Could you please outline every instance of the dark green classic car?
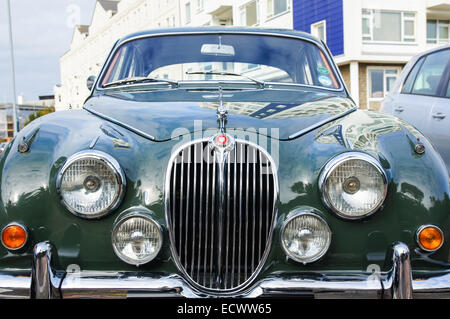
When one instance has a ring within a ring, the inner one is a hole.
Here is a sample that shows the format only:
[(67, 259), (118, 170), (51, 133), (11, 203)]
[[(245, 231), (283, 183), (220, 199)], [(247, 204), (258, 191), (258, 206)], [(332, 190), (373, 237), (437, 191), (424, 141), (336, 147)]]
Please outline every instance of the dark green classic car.
[(385, 114), (357, 109), (325, 44), (307, 34), (284, 30), (216, 28), (152, 30), (127, 36), (116, 43), (96, 81), (90, 79), (91, 93), (82, 109), (51, 114), (32, 122), (8, 146), (1, 158), (0, 257), (0, 296), (42, 298), (210, 297), (250, 297), (273, 296), (389, 298), (448, 297), (450, 293), (450, 245), (444, 239), (450, 235), (450, 207), (448, 174), (442, 160), (424, 136), (405, 122)]

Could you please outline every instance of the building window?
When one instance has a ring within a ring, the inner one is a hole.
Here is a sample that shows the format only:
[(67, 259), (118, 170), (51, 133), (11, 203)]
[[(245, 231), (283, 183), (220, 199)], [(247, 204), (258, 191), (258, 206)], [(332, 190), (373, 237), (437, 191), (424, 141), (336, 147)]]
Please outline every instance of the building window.
[(270, 18), (278, 15), (288, 11), (290, 9), (289, 6), (289, 0), (267, 0), (267, 17)]
[(411, 12), (387, 11), (362, 9), (362, 37), (364, 41), (401, 42), (416, 42), (416, 14)]
[(259, 23), (258, 10), (258, 1), (252, 1), (241, 7), (241, 25), (246, 26), (253, 26), (258, 24)]
[(197, 11), (199, 12), (203, 10), (204, 8), (204, 0), (197, 0)]
[(191, 7), (190, 2), (189, 2), (185, 4), (185, 16), (186, 24), (189, 24), (191, 21)]
[(384, 98), (392, 89), (400, 71), (400, 68), (378, 67), (369, 68), (367, 69), (368, 85), (368, 108), (371, 109), (378, 110), (381, 103)]
[(319, 39), (324, 42), (326, 42), (326, 20), (324, 20), (319, 22), (318, 22), (311, 25), (311, 34), (318, 38)]
[(440, 20), (430, 19), (428, 20), (427, 21), (427, 43), (436, 44), (438, 43), (441, 44), (449, 42), (450, 38), (449, 37), (449, 20)]

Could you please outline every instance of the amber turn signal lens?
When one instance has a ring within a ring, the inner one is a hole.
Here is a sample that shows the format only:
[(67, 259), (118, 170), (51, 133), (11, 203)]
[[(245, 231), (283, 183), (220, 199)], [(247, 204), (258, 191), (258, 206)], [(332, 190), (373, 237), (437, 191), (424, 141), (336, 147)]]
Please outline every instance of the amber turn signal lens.
[(442, 232), (438, 227), (434, 226), (426, 226), (419, 229), (417, 237), (418, 243), (422, 249), (426, 250), (427, 251), (434, 251), (438, 249), (442, 246), (444, 239), (443, 233)]
[(15, 224), (13, 224), (5, 227), (2, 232), (2, 242), (4, 246), (8, 249), (12, 250), (16, 250), (22, 248), (25, 244), (27, 240), (28, 235), (26, 230), (23, 226)]

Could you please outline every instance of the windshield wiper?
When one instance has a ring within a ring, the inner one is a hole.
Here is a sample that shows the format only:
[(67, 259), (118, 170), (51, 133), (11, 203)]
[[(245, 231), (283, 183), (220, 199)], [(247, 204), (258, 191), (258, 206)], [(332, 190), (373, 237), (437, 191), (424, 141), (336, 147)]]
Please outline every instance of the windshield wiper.
[(212, 70), (210, 71), (187, 71), (186, 74), (189, 75), (215, 75), (232, 76), (243, 77), (258, 84), (261, 89), (264, 89), (266, 85), (267, 84), (263, 81), (258, 80), (246, 75), (238, 73), (221, 71)]
[(171, 84), (172, 86), (177, 87), (179, 86), (179, 82), (172, 80), (155, 78), (147, 77), (129, 77), (131, 78), (127, 78), (120, 80), (108, 83), (102, 86), (105, 88), (122, 85), (133, 84), (137, 84), (151, 82), (159, 82)]

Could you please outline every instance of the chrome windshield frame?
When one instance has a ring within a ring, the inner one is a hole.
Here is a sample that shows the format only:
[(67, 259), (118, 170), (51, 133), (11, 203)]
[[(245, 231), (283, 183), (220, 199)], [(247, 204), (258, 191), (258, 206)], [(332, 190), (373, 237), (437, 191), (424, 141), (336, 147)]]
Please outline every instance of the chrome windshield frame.
[[(309, 88), (319, 89), (328, 92), (345, 92), (349, 98), (350, 96), (341, 74), (327, 48), (323, 46), (323, 43), (298, 35), (287, 34), (272, 32), (266, 32), (248, 31), (244, 30), (240, 31), (226, 31), (228, 30), (214, 31), (203, 30), (201, 31), (176, 31), (164, 33), (146, 34), (133, 37), (120, 41), (115, 44), (102, 68), (94, 86), (94, 88), (91, 92), (91, 96), (96, 92), (103, 92), (107, 90), (111, 90), (112, 88), (103, 88), (100, 84), (104, 77), (107, 68), (110, 64), (113, 57), (118, 50), (124, 45), (130, 42), (137, 40), (149, 38), (169, 36), (190, 35), (208, 35), (212, 34), (243, 35), (256, 35), (270, 37), (290, 38), (305, 41), (313, 44), (323, 53), (330, 65), (339, 83), (339, 88), (335, 89), (318, 86), (314, 86), (290, 83), (292, 87)], [(267, 86), (274, 85), (284, 85), (288, 83), (276, 82), (266, 82)], [(249, 81), (239, 81), (242, 83), (246, 83)], [(120, 87), (115, 87), (113, 88), (118, 89)], [(184, 82), (180, 80), (180, 84)], [(130, 85), (125, 86), (130, 88)]]

